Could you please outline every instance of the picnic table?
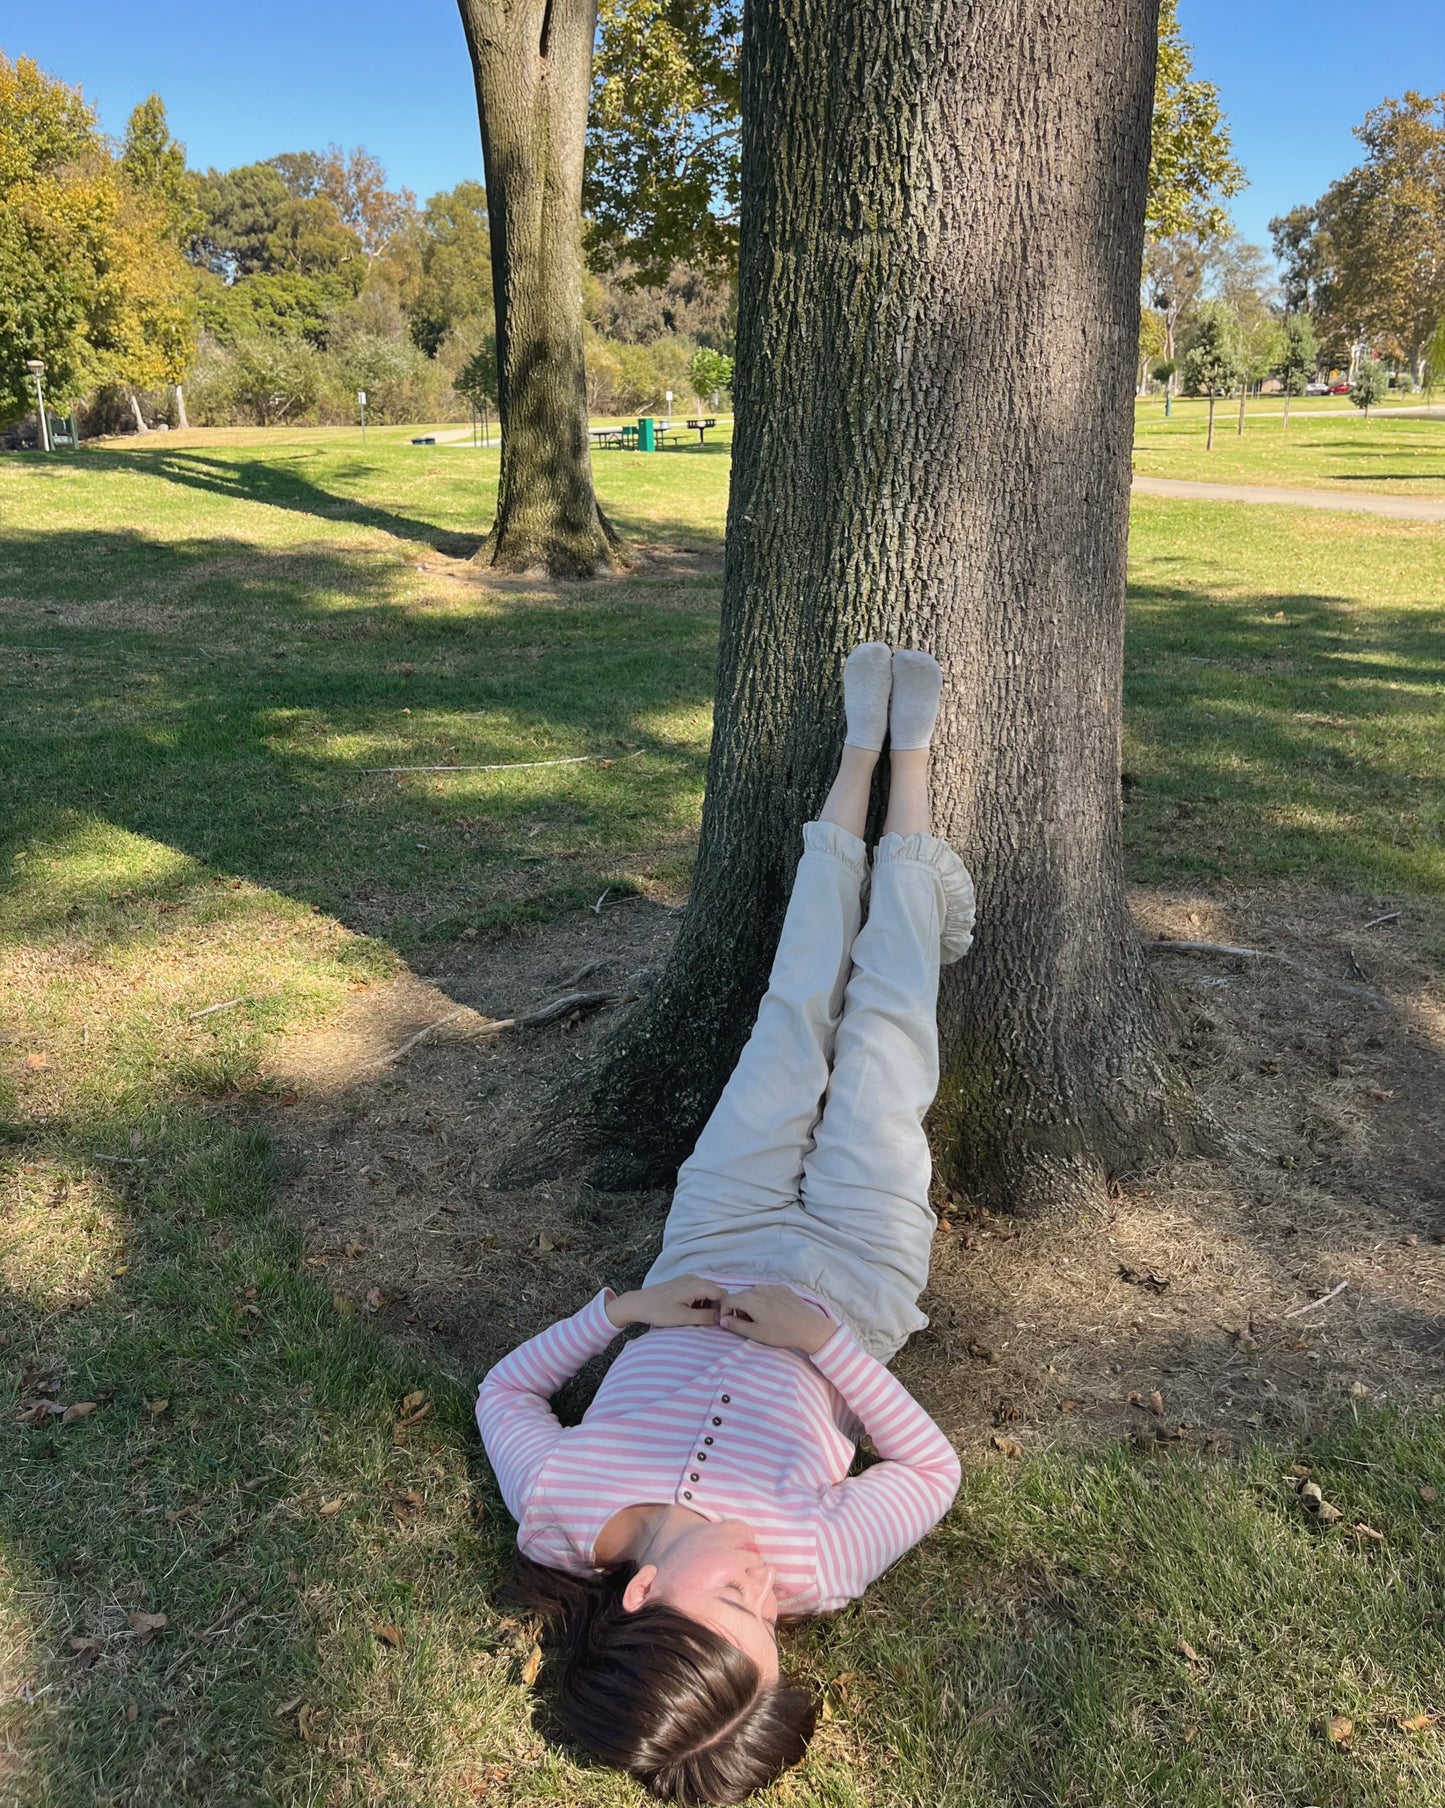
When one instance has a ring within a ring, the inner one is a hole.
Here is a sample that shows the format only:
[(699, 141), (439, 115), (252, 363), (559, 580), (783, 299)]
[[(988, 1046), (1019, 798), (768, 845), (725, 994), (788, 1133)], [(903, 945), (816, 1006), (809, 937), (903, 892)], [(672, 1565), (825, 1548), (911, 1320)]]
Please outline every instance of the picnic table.
[(639, 432), (635, 425), (607, 426), (589, 429), (589, 438), (600, 447), (610, 447), (618, 449), (635, 449)]
[(717, 422), (715, 417), (688, 419), (687, 424), (688, 430), (697, 430), (700, 444), (705, 443), (705, 434), (707, 430), (716, 428)]

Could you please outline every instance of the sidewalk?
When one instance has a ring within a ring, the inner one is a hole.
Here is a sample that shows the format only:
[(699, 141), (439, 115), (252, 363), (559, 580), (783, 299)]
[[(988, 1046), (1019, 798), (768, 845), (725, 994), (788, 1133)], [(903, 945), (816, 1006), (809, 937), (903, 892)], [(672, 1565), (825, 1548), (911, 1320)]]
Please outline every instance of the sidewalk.
[(1134, 475), (1132, 487), (1135, 493), (1167, 497), (1276, 506), (1280, 505), (1363, 513), (1421, 521), (1445, 521), (1445, 498), (1420, 498), (1373, 494), (1348, 495), (1337, 490), (1301, 489), (1276, 486), (1219, 484)]

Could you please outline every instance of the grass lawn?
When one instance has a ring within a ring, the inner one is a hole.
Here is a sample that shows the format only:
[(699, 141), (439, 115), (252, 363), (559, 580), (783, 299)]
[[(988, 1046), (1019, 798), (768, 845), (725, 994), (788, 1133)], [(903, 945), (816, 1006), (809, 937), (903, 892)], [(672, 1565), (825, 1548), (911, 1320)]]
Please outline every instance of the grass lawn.
[[(1136, 472), (1149, 476), (1224, 483), (1336, 489), (1343, 495), (1376, 493), (1424, 498), (1445, 498), (1445, 413), (1438, 417), (1396, 417), (1390, 409), (1372, 410), (1369, 418), (1306, 410), (1293, 403), (1287, 430), (1278, 401), (1269, 398), (1248, 407), (1244, 435), (1237, 434), (1237, 400), (1217, 404), (1214, 449), (1206, 451), (1207, 401), (1176, 401), (1170, 421), (1164, 421), (1161, 408), (1140, 411), (1136, 425), (1134, 464)], [(1324, 398), (1339, 406), (1346, 398)]]
[[(595, 460), (605, 506), (667, 557), (649, 577), (589, 587), (481, 584), (458, 563), (489, 520), (496, 452), (407, 444), (415, 429), (199, 435), (0, 464), (0, 1794), (3, 1804), (628, 1804), (639, 1792), (553, 1748), (524, 1674), (532, 1640), (491, 1601), (512, 1536), (470, 1423), (472, 1374), (394, 1342), (325, 1285), (275, 1201), (277, 1158), (257, 1122), (271, 1045), (431, 947), (581, 910), (606, 886), (645, 891), (686, 881), (708, 745), (727, 447)], [(1353, 1412), (1308, 1448), (1257, 1446), (1238, 1460), (1103, 1447), (974, 1466), (948, 1525), (844, 1616), (799, 1634), (793, 1660), (828, 1692), (815, 1757), (775, 1798), (805, 1808), (1298, 1808), (1436, 1808), (1445, 1797), (1441, 1726), (1399, 1724), (1444, 1711), (1445, 1421), (1406, 1406)], [(1134, 877), (1356, 887), (1419, 912), (1445, 965), (1444, 675), (1445, 539), (1433, 526), (1140, 498), (1135, 511), (1127, 712), (1128, 839)], [(1285, 1471), (1303, 1458), (1365, 1536), (1323, 1532), (1299, 1510)], [(378, 774), (365, 768), (567, 760), (501, 772)], [(1416, 423), (1309, 427), (1383, 439)]]

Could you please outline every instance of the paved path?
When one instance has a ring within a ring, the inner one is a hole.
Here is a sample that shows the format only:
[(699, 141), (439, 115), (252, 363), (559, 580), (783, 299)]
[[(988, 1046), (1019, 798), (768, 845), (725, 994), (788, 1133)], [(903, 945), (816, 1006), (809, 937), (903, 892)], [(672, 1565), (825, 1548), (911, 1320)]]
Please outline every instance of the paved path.
[(1373, 494), (1349, 494), (1336, 490), (1303, 489), (1272, 486), (1209, 483), (1135, 475), (1132, 486), (1136, 493), (1178, 498), (1290, 506), (1363, 513), (1422, 521), (1445, 521), (1445, 498), (1426, 498)]

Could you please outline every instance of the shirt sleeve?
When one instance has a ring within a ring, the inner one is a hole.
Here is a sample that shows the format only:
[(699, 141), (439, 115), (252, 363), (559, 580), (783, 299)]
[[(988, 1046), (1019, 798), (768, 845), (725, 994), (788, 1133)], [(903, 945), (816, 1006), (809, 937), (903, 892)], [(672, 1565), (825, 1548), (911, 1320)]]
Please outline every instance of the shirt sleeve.
[(479, 1388), (476, 1417), (486, 1451), (508, 1509), (520, 1523), (526, 1502), (563, 1430), (549, 1406), (550, 1397), (592, 1357), (601, 1353), (620, 1333), (607, 1316), (605, 1306), (614, 1294), (605, 1288), (580, 1311), (518, 1347), (488, 1372)]
[(887, 1368), (865, 1352), (847, 1328), (842, 1328), (812, 1356), (813, 1365), (828, 1379), (868, 1433), (883, 1460), (858, 1476), (829, 1487), (821, 1497), (818, 1533), (818, 1583), (821, 1609), (829, 1610), (861, 1595), (870, 1583), (941, 1521), (956, 1495), (962, 1478), (959, 1459), (943, 1433)]

